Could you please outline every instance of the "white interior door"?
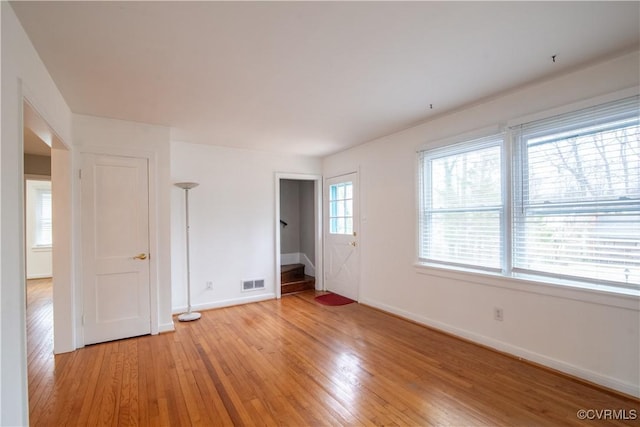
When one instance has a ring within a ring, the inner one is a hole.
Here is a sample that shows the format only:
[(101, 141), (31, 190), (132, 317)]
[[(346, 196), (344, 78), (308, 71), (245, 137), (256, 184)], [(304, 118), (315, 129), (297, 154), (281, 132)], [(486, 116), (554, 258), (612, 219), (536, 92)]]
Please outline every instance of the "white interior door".
[(355, 300), (358, 300), (359, 274), (359, 240), (358, 231), (359, 223), (357, 173), (327, 179), (325, 187), (326, 191), (325, 238), (325, 271), (326, 289), (330, 291)]
[(82, 189), (83, 281), (84, 317), (84, 342), (89, 344), (148, 334), (151, 332), (150, 315), (149, 247), (148, 180), (148, 162), (146, 158), (124, 157), (106, 155), (84, 154), (82, 160), (81, 185)]

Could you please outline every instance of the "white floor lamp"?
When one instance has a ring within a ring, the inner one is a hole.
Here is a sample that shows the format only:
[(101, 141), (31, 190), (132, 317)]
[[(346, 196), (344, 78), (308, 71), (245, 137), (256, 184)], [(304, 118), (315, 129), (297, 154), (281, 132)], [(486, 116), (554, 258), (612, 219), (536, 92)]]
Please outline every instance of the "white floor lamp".
[(188, 312), (178, 315), (178, 320), (182, 322), (191, 321), (199, 319), (202, 315), (198, 312), (192, 312), (191, 301), (190, 278), (190, 259), (189, 220), (189, 190), (199, 185), (198, 183), (190, 182), (182, 182), (173, 184), (185, 191), (185, 204), (186, 226), (186, 255), (187, 277), (187, 290)]

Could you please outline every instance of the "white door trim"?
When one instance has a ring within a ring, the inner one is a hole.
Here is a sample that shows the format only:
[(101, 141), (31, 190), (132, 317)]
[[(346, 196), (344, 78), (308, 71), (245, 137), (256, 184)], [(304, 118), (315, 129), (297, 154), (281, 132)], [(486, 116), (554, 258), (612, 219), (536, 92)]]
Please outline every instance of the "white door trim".
[(315, 288), (318, 290), (324, 290), (323, 247), (323, 175), (309, 174), (285, 173), (275, 172), (275, 249), (274, 247), (275, 256), (274, 279), (275, 293), (277, 299), (281, 299), (281, 282), (280, 265), (281, 261), (280, 246), (281, 241), (280, 214), (280, 181), (284, 179), (293, 180), (310, 181), (314, 181), (315, 211), (315, 217), (314, 221), (315, 233), (316, 277)]
[[(74, 258), (68, 255), (73, 252), (74, 233), (73, 222), (73, 208), (74, 204), (73, 195), (72, 162), (73, 150), (50, 123), (48, 116), (35, 95), (27, 86), (22, 84), (22, 99), (21, 112), (27, 108), (31, 110), (30, 123), (26, 123), (25, 116), (21, 117), (21, 129), (29, 125), (37, 127), (40, 131), (46, 133), (51, 144), (50, 151), (51, 172), (48, 178), (52, 184), (52, 190), (55, 194), (52, 200), (52, 211), (56, 221), (53, 228), (53, 238), (56, 243), (52, 250), (52, 272), (53, 288), (52, 292), (54, 353), (58, 354), (72, 351), (78, 348), (75, 339), (76, 333), (74, 313), (74, 291), (76, 284), (76, 279), (73, 274), (75, 263)], [(26, 179), (42, 179), (42, 175), (23, 174)]]
[[(81, 147), (76, 150), (74, 164), (79, 166), (75, 169), (75, 181), (80, 179), (80, 167), (83, 154), (91, 154), (146, 158), (148, 163), (149, 184), (149, 250), (150, 256), (149, 263), (151, 334), (156, 336), (159, 332), (159, 258), (160, 250), (158, 242), (159, 231), (158, 214), (159, 207), (158, 202), (158, 178), (157, 153), (153, 151), (116, 147)], [(76, 330), (76, 341), (79, 347), (84, 347), (84, 329), (82, 322), (84, 294), (82, 286), (76, 286), (75, 292)], [(75, 241), (76, 250), (75, 255), (76, 259), (82, 259), (82, 231), (79, 225)], [(79, 180), (75, 186), (76, 200), (76, 212), (81, 212), (81, 186)], [(82, 263), (76, 263), (75, 277), (83, 277)]]

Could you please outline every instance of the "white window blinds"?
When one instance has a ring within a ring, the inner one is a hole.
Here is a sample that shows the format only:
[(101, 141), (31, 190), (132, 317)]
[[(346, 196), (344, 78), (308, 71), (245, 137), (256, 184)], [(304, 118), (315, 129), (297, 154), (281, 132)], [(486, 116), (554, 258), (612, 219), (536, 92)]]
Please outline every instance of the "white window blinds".
[(632, 284), (640, 282), (640, 116), (637, 96), (560, 116), (521, 125), (514, 130), (514, 163), (515, 171), (513, 215), (513, 270), (518, 271)]
[(36, 192), (36, 220), (35, 241), (35, 245), (46, 247), (52, 245), (52, 205), (51, 190), (49, 189), (40, 188)]
[(419, 183), (420, 189), (420, 260), (429, 262), (433, 261), (455, 265), (464, 265), (499, 270), (502, 264), (502, 239), (501, 226), (503, 214), (503, 200), (501, 179), (502, 169), (502, 136), (494, 136), (457, 145), (440, 150), (427, 151), (420, 153)]

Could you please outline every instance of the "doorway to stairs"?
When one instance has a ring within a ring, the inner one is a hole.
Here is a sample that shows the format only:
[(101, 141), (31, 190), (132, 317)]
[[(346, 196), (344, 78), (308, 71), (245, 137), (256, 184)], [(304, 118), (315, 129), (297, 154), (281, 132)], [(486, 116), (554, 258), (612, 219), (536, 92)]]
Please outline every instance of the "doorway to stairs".
[(275, 281), (277, 298), (290, 293), (311, 289), (323, 290), (322, 271), (322, 177), (318, 175), (294, 174), (276, 174), (276, 262)]

